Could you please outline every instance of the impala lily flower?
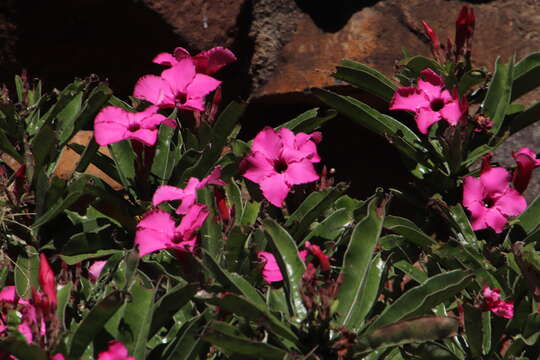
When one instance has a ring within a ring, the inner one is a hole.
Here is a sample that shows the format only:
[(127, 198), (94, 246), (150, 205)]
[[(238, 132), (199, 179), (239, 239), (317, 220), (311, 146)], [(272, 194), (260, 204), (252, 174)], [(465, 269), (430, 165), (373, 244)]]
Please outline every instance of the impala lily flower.
[(135, 237), (135, 242), (138, 246), (141, 257), (149, 253), (164, 249), (175, 249), (181, 251), (193, 251), (196, 243), (198, 230), (202, 226), (208, 215), (208, 211), (204, 205), (194, 204), (189, 209), (178, 226), (169, 213), (161, 210), (153, 210), (147, 213), (137, 225), (137, 229)]
[(174, 128), (176, 127), (175, 121), (157, 113), (158, 106), (151, 106), (142, 112), (132, 113), (118, 107), (108, 106), (101, 110), (95, 119), (94, 128), (94, 132), (96, 141), (99, 145), (104, 146), (126, 139), (133, 139), (152, 147), (156, 142), (158, 133), (157, 126), (161, 124)]
[(164, 202), (180, 200), (180, 204), (176, 211), (177, 214), (186, 214), (196, 201), (197, 191), (210, 184), (223, 186), (226, 184), (220, 179), (221, 173), (221, 167), (216, 165), (216, 168), (206, 177), (200, 180), (192, 176), (184, 189), (168, 185), (163, 185), (159, 187), (154, 194), (152, 200), (153, 206), (156, 206)]
[(468, 176), (464, 178), (463, 195), (463, 204), (471, 213), (471, 224), (473, 230), (481, 230), (490, 227), (497, 233), (502, 232), (510, 216), (516, 216), (520, 214), (525, 210), (527, 206), (525, 198), (517, 191), (510, 187), (510, 175), (506, 169), (499, 167), (491, 167), (489, 164), (489, 157), (485, 157), (479, 178)]
[(415, 118), (419, 131), (424, 134), (427, 134), (429, 126), (443, 119), (451, 125), (455, 126), (462, 117), (463, 111), (457, 98), (453, 96), (447, 89), (444, 89), (444, 82), (443, 78), (430, 69), (426, 69), (421, 72), (418, 81), (417, 87), (410, 86), (397, 89), (390, 103), (389, 110), (401, 110), (410, 111), (415, 113)]
[(215, 47), (209, 50), (200, 53), (192, 57), (186, 49), (179, 47), (174, 50), (173, 54), (167, 53), (159, 53), (153, 60), (153, 62), (165, 66), (173, 66), (183, 59), (191, 59), (194, 63), (196, 67), (196, 72), (204, 74), (211, 75), (218, 71), (223, 67), (237, 60), (236, 56), (228, 49), (221, 47)]
[(97, 360), (135, 360), (135, 358), (129, 356), (128, 351), (125, 345), (118, 341), (109, 341), (109, 346), (107, 350), (102, 352), (98, 354)]
[(260, 185), (264, 197), (273, 205), (281, 207), (292, 186), (312, 182), (318, 180), (319, 176), (316, 172), (313, 164), (320, 161), (315, 144), (321, 140), (321, 136), (318, 132), (311, 134), (299, 133), (295, 135), (291, 130), (284, 128), (277, 131), (267, 126), (253, 139), (252, 153), (242, 160), (240, 167), (244, 177)]
[(207, 75), (196, 72), (196, 67), (192, 59), (186, 58), (179, 61), (171, 67), (163, 71), (160, 76), (150, 75), (146, 75), (140, 78), (135, 85), (134, 96), (147, 101), (160, 107), (176, 107), (182, 109), (204, 111), (204, 97), (220, 85), (219, 81)]
[(492, 289), (485, 285), (482, 291), (483, 302), (482, 307), (483, 311), (490, 311), (498, 316), (509, 319), (513, 317), (514, 310), (514, 306), (512, 301), (504, 301), (500, 299), (500, 289), (496, 288)]
[(513, 173), (512, 182), (515, 189), (521, 193), (523, 193), (527, 188), (531, 178), (533, 170), (540, 165), (540, 159), (536, 159), (536, 153), (529, 148), (525, 147), (515, 152), (512, 152), (512, 156), (513, 156), (517, 164), (517, 166)]
[[(32, 330), (35, 327), (39, 329), (41, 335), (45, 335), (45, 323), (42, 317), (38, 323), (37, 308), (26, 300), (19, 297), (16, 292), (15, 286), (5, 286), (0, 292), (0, 306), (4, 312), (7, 308), (16, 309), (20, 316), (20, 323), (17, 328), (17, 329), (24, 337), (29, 344), (32, 343), (34, 338)], [(7, 335), (8, 326), (7, 313), (0, 313), (0, 337)]]

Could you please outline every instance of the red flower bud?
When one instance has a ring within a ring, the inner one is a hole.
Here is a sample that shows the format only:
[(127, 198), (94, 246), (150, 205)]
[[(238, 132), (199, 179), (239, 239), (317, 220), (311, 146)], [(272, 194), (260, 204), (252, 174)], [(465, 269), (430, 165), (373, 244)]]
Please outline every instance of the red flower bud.
[(424, 21), (422, 21), (422, 24), (424, 28), (426, 35), (430, 38), (431, 42), (431, 50), (434, 57), (438, 59), (439, 55), (440, 45), (440, 43), (433, 29)]
[(318, 245), (314, 245), (308, 242), (306, 242), (306, 247), (312, 254), (314, 256), (317, 258), (322, 271), (325, 272), (330, 270), (330, 266), (329, 257), (325, 254), (322, 251)]
[(45, 254), (41, 253), (40, 255), (39, 278), (39, 283), (42, 291), (47, 297), (47, 301), (50, 309), (56, 309), (57, 300), (56, 289), (56, 285), (55, 276), (46, 258)]
[(474, 31), (475, 23), (475, 18), (474, 11), (466, 5), (464, 5), (461, 10), (456, 21), (456, 38), (455, 36), (456, 54), (459, 55), (462, 51), (465, 45), (466, 47), (466, 52), (470, 52), (471, 43)]

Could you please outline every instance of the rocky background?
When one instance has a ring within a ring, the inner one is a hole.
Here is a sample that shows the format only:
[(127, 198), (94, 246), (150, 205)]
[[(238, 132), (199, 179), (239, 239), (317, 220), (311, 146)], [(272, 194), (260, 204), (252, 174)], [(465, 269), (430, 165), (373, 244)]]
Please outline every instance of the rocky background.
[[(473, 55), (474, 63), (491, 68), (498, 54), (505, 61), (515, 53), (518, 59), (531, 52), (540, 50), (540, 0), (503, 0), (481, 1), (434, 0), (135, 0), (0, 0), (0, 82), (12, 83), (13, 74), (27, 68), (29, 76), (42, 79), (47, 89), (62, 88), (76, 77), (85, 77), (93, 73), (108, 81), (116, 94), (122, 98), (129, 95), (137, 78), (145, 73), (157, 73), (160, 68), (150, 62), (155, 54), (182, 45), (194, 53), (215, 46), (227, 46), (237, 54), (239, 61), (219, 74), (224, 81), (224, 94), (227, 99), (251, 101), (244, 122), (244, 137), (251, 137), (264, 126), (280, 123), (314, 106), (320, 106), (307, 90), (311, 87), (333, 87), (339, 91), (350, 93), (356, 91), (336, 82), (329, 76), (341, 58), (353, 59), (373, 66), (391, 77), (403, 47), (411, 53), (429, 54), (428, 42), (421, 29), (420, 21), (425, 20), (436, 30), (440, 38), (453, 37), (455, 17), (463, 3), (469, 3), (474, 7), (477, 17)], [(397, 187), (407, 182), (407, 175), (396, 160), (397, 155), (391, 147), (365, 130), (339, 117), (326, 126), (322, 152), (326, 164), (336, 169), (336, 179), (353, 181), (352, 195), (364, 197), (371, 194), (376, 186)], [(510, 164), (509, 151), (525, 144), (540, 152), (540, 125), (514, 138), (501, 150), (499, 159)], [(538, 180), (528, 191), (529, 198), (540, 191)], [(529, 103), (539, 98), (538, 94), (522, 99)]]

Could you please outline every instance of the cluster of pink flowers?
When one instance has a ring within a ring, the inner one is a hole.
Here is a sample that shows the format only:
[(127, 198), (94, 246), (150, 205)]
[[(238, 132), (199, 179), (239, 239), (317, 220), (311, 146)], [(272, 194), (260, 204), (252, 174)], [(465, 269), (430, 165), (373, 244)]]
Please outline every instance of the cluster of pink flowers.
[(318, 180), (319, 176), (316, 171), (313, 164), (319, 162), (320, 158), (317, 152), (316, 143), (321, 142), (322, 136), (318, 131), (311, 134), (299, 133), (295, 135), (291, 130), (284, 128), (277, 130), (267, 127), (256, 135), (251, 148), (251, 153), (241, 161), (240, 166), (243, 176), (259, 185), (265, 198), (276, 207), (281, 207), (293, 185), (304, 184)]
[(512, 301), (504, 301), (500, 299), (500, 289), (496, 288), (492, 289), (488, 286), (484, 286), (481, 293), (483, 300), (481, 307), (483, 311), (490, 311), (499, 316), (508, 319), (512, 318), (514, 313), (514, 305)]
[[(263, 262), (262, 275), (263, 279), (268, 283), (278, 282), (283, 280), (283, 276), (278, 265), (275, 257), (272, 253), (264, 251), (259, 251), (257, 254), (258, 258)], [(305, 246), (306, 249), (298, 251), (298, 256), (305, 262), (309, 253), (311, 253), (314, 258), (316, 258), (321, 271), (326, 272), (330, 270), (330, 258), (322, 251), (318, 245), (312, 244), (306, 241)]]
[(520, 215), (527, 207), (526, 201), (521, 193), (525, 191), (532, 175), (533, 168), (540, 166), (540, 160), (536, 160), (536, 155), (530, 148), (523, 148), (513, 154), (517, 164), (512, 176), (504, 167), (491, 167), (490, 162), (490, 155), (483, 158), (480, 174), (478, 178), (470, 176), (464, 177), (463, 196), (463, 205), (471, 212), (471, 223), (473, 230), (480, 230), (490, 227), (497, 233), (502, 232), (510, 217)]
[(174, 121), (158, 113), (161, 108), (175, 108), (196, 111), (203, 111), (205, 96), (219, 87), (221, 82), (210, 76), (224, 66), (236, 60), (234, 54), (229, 50), (221, 47), (217, 47), (192, 57), (184, 48), (176, 48), (173, 54), (161, 53), (152, 61), (169, 67), (158, 76), (154, 75), (146, 75), (140, 78), (135, 85), (134, 96), (154, 104), (141, 112), (135, 113), (113, 106), (108, 106), (102, 109), (95, 119), (94, 128), (96, 142), (102, 146), (108, 145), (126, 139), (132, 139), (149, 146), (155, 145), (157, 139), (158, 125), (163, 124), (174, 128), (176, 125)]

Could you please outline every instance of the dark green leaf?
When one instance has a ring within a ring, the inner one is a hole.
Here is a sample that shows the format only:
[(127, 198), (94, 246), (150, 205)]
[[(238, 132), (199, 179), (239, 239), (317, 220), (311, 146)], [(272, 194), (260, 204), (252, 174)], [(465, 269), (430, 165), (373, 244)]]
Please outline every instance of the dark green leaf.
[(109, 149), (112, 157), (121, 182), (125, 189), (133, 189), (135, 185), (136, 170), (135, 169), (135, 161), (139, 160), (141, 159), (136, 159), (136, 154), (135, 154), (129, 141), (127, 140), (123, 140), (109, 145)]
[(388, 216), (385, 220), (384, 227), (393, 231), (402, 236), (409, 241), (422, 248), (427, 249), (436, 244), (436, 241), (430, 237), (421, 230), (414, 223), (407, 219), (395, 216)]
[(172, 319), (174, 314), (178, 312), (183, 306), (185, 306), (200, 288), (198, 284), (179, 284), (171, 289), (162, 297), (154, 305), (153, 317), (151, 323), (151, 328), (149, 334), (151, 336), (155, 334), (159, 329)]
[(501, 64), (498, 58), (495, 65), (495, 71), (489, 85), (487, 93), (482, 105), (482, 112), (490, 117), (490, 118), (493, 123), (493, 127), (488, 131), (492, 134), (496, 135), (499, 131), (503, 122), (511, 97), (513, 74), (513, 59), (507, 64)]
[(526, 233), (529, 233), (537, 227), (540, 223), (540, 195), (535, 198), (535, 199), (527, 208), (517, 219), (520, 225)]
[(510, 117), (508, 127), (509, 131), (509, 135), (513, 135), (515, 133), (531, 125), (540, 120), (540, 102), (537, 102), (525, 110), (514, 117)]
[(0, 341), (0, 350), (5, 353), (9, 355), (13, 355), (15, 359), (22, 360), (47, 360), (48, 357), (45, 351), (41, 349), (38, 345), (32, 344), (28, 344), (25, 340), (16, 338), (7, 338)]
[(351, 211), (344, 208), (342, 208), (337, 210), (330, 215), (319, 224), (306, 236), (302, 242), (302, 244), (315, 238), (315, 239), (319, 238), (325, 241), (334, 241), (346, 228), (353, 220)]
[(202, 340), (200, 334), (206, 320), (202, 314), (190, 320), (185, 322), (182, 326), (174, 340), (167, 345), (160, 359), (167, 360), (186, 360), (197, 359)]
[(72, 296), (71, 292), (73, 285), (71, 281), (63, 285), (58, 286), (57, 293), (57, 302), (56, 315), (59, 321), (62, 330), (66, 329), (68, 324), (66, 324), (65, 319), (65, 314), (67, 306), (70, 301)]
[(175, 130), (175, 129), (162, 125), (159, 129), (159, 133), (157, 142), (155, 146), (155, 153), (151, 169), (151, 171), (158, 179), (160, 184), (166, 184), (171, 175), (173, 170), (181, 155), (179, 147), (174, 144), (172, 140)]
[(36, 290), (39, 286), (38, 278), (39, 268), (39, 257), (36, 251), (31, 247), (28, 252), (32, 253), (28, 256), (25, 254), (20, 254), (17, 259), (14, 272), (14, 278), (17, 294), (21, 297), (27, 299), (31, 296), (31, 291), (32, 287)]
[(15, 148), (11, 143), (5, 133), (3, 129), (0, 129), (0, 151), (4, 152), (21, 164), (25, 163), (24, 162), (23, 156), (19, 154)]
[(408, 262), (404, 260), (401, 260), (397, 262), (392, 265), (396, 268), (397, 268), (402, 271), (415, 281), (419, 283), (422, 283), (428, 279), (427, 274), (423, 271), (415, 267)]
[(69, 265), (74, 265), (83, 261), (102, 257), (115, 254), (119, 254), (123, 252), (122, 250), (114, 249), (102, 249), (92, 253), (80, 254), (72, 256), (60, 255), (60, 256), (65, 263)]
[(540, 77), (540, 52), (536, 52), (528, 55), (515, 64), (513, 69), (514, 73), (514, 81), (512, 85), (512, 94), (511, 99), (512, 101), (520, 97), (530, 91), (538, 87), (540, 83), (538, 80)]

